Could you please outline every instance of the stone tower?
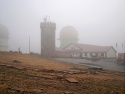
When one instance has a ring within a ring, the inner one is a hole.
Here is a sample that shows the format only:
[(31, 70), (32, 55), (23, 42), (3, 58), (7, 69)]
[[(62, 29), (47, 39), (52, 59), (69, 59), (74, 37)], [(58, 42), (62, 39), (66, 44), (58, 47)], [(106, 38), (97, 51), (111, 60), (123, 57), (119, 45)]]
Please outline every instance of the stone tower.
[(55, 48), (55, 34), (56, 24), (52, 22), (48, 22), (45, 18), (44, 20), (45, 21), (40, 23), (41, 33), (41, 55), (43, 56), (50, 57), (54, 56)]

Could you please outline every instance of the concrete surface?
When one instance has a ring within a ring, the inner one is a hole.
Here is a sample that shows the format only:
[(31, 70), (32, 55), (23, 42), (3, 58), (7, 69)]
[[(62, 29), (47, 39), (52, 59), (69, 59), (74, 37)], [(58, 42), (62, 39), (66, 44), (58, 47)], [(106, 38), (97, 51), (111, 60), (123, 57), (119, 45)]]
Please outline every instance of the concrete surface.
[(83, 59), (69, 58), (55, 58), (56, 60), (63, 61), (76, 64), (87, 66), (94, 66), (103, 67), (103, 69), (114, 70), (114, 71), (125, 72), (125, 65), (117, 63), (117, 60), (115, 59), (103, 59), (96, 61), (89, 60)]

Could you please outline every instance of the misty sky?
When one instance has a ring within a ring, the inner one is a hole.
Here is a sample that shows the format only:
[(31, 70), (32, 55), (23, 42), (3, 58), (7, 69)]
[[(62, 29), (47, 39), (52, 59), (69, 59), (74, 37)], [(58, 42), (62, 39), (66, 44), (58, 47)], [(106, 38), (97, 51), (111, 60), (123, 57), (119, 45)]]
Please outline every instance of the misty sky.
[(122, 52), (122, 45), (125, 41), (125, 0), (0, 0), (0, 24), (1, 24), (5, 25), (8, 29), (9, 33), (9, 49), (14, 51), (19, 49), (17, 48), (20, 47), (22, 52), (27, 53), (28, 51), (28, 45), (29, 35), (31, 39), (31, 51), (34, 52), (40, 52), (40, 22), (42, 22), (44, 17), (47, 16), (45, 15), (50, 16), (50, 21), (55, 22), (56, 24), (56, 46), (59, 47), (60, 43), (59, 39), (59, 35), (61, 30), (64, 26), (70, 25), (76, 28), (79, 34), (79, 43), (89, 44), (100, 45), (108, 46), (112, 46), (116, 49), (115, 45), (118, 43), (118, 52)]

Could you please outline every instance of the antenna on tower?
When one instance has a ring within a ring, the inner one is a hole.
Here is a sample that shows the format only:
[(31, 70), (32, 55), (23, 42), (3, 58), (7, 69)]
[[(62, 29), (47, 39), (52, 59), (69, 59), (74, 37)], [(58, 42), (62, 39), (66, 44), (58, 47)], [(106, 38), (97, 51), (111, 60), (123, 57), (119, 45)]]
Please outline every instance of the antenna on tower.
[(47, 15), (44, 19), (45, 22), (47, 22)]
[(46, 21), (50, 22), (50, 16), (45, 16), (43, 20), (45, 21), (43, 22), (48, 22)]

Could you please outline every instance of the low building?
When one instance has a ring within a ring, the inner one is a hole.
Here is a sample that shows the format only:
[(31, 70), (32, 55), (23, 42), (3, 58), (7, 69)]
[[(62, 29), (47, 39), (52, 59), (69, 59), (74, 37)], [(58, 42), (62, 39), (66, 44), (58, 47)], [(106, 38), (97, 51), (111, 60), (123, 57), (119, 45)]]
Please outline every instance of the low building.
[[(59, 53), (61, 58), (61, 56), (63, 57), (67, 57), (78, 58), (90, 58), (94, 57), (99, 58), (116, 58), (116, 50), (112, 47), (114, 46), (100, 46), (92, 45), (84, 44), (76, 43), (72, 43), (70, 44), (63, 48), (65, 49), (61, 50), (56, 50), (56, 55), (58, 56)], [(60, 54), (64, 54), (62, 55)]]

